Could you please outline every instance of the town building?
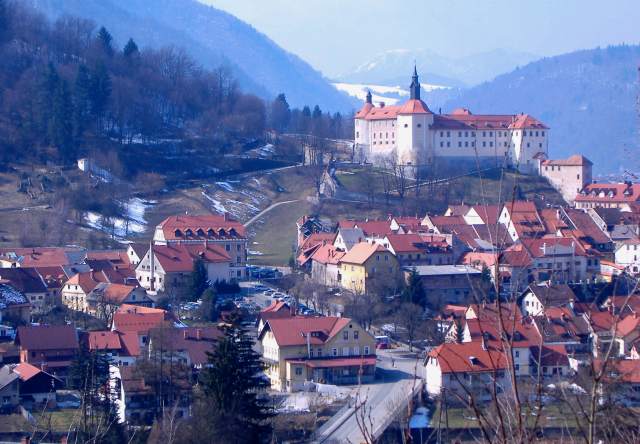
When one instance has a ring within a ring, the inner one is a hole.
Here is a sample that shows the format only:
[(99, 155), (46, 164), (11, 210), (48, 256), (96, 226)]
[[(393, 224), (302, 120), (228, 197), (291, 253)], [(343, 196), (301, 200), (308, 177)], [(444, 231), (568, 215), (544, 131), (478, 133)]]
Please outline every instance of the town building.
[(417, 167), (431, 165), (436, 161), (476, 164), (478, 160), (483, 163), (506, 164), (528, 173), (537, 172), (536, 155), (548, 153), (549, 128), (541, 122), (528, 114), (508, 115), (476, 115), (465, 109), (458, 109), (449, 114), (434, 114), (420, 96), (420, 84), (417, 72), (414, 68), (410, 91), (410, 99), (403, 104), (395, 106), (388, 106), (382, 103), (378, 106), (373, 106), (371, 93), (367, 95), (366, 102), (355, 116), (354, 134), (355, 148), (362, 158), (369, 162), (380, 164), (390, 162), (401, 165)]
[(374, 378), (376, 365), (375, 338), (357, 323), (348, 318), (332, 317), (288, 317), (267, 319), (258, 337), (263, 349), (263, 359), (267, 366), (266, 373), (274, 390), (293, 392), (303, 389), (305, 382), (310, 381), (331, 384), (354, 384), (371, 382)]
[(55, 306), (54, 301), (51, 297), (46, 284), (36, 269), (32, 268), (21, 268), (16, 268), (0, 269), (0, 283), (8, 284), (23, 294), (28, 300), (31, 305), (31, 314), (45, 314)]
[(640, 203), (640, 184), (635, 184), (628, 181), (623, 183), (591, 183), (587, 185), (577, 193), (574, 200), (576, 208), (584, 209), (601, 207), (608, 208), (618, 208), (624, 211), (630, 211), (631, 207)]
[(311, 257), (311, 279), (317, 283), (329, 287), (340, 286), (340, 262), (346, 253), (342, 251), (330, 244), (326, 244), (317, 249)]
[(12, 286), (7, 284), (0, 283), (0, 323), (11, 321), (17, 324), (28, 323), (31, 317), (31, 305), (26, 296)]
[(39, 325), (37, 326), (24, 326), (18, 327), (15, 342), (19, 346), (21, 363), (28, 363), (49, 373), (65, 381), (68, 375), (68, 370), (79, 349), (78, 333), (72, 325), (55, 326)]
[(427, 296), (427, 303), (433, 307), (439, 307), (448, 304), (458, 305), (485, 298), (489, 295), (481, 289), (482, 271), (467, 265), (421, 265), (417, 266), (407, 267), (402, 268), (407, 279), (411, 273), (415, 272), (418, 276)]
[(576, 295), (568, 285), (564, 284), (560, 284), (552, 285), (548, 283), (531, 284), (519, 299), (519, 302), (522, 313), (526, 316), (542, 316), (547, 309), (554, 307), (571, 307), (576, 300)]
[(223, 249), (230, 258), (228, 278), (241, 279), (246, 276), (247, 252), (247, 239), (244, 225), (225, 214), (223, 215), (203, 215), (197, 216), (181, 215), (168, 217), (157, 226), (154, 233), (153, 241), (156, 245), (167, 246), (178, 244), (203, 244), (207, 241), (209, 245), (214, 245)]
[(576, 197), (584, 187), (592, 183), (592, 169), (593, 163), (588, 159), (581, 155), (573, 155), (567, 159), (551, 160), (543, 160), (540, 165), (540, 169), (539, 174), (547, 179), (552, 186), (561, 194), (563, 199), (572, 206)]
[(102, 353), (108, 356), (112, 365), (123, 366), (133, 365), (140, 356), (141, 352), (138, 335), (134, 332), (107, 331), (94, 331), (86, 332), (82, 337), (82, 346), (91, 352), (97, 352)]
[(357, 294), (362, 294), (366, 293), (372, 280), (377, 276), (386, 281), (392, 281), (398, 278), (399, 274), (399, 267), (397, 258), (383, 246), (376, 243), (360, 242), (352, 247), (340, 260), (339, 280), (342, 287)]
[(136, 268), (136, 278), (140, 286), (148, 290), (150, 294), (164, 293), (171, 294), (182, 294), (187, 291), (196, 261), (201, 261), (206, 269), (208, 279), (211, 283), (235, 280), (237, 276), (228, 251), (222, 245), (207, 242), (184, 244), (171, 243), (164, 245), (154, 245), (148, 251)]

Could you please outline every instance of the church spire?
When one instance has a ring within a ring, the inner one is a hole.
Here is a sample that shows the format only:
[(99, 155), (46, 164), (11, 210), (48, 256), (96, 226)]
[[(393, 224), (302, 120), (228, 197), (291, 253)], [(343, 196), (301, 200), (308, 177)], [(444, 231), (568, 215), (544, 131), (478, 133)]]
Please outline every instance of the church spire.
[(372, 95), (370, 90), (368, 90), (366, 97), (366, 103), (372, 104)]
[(414, 71), (412, 79), (412, 82), (410, 86), (410, 99), (415, 100), (420, 100), (420, 85), (417, 72), (417, 68), (415, 64), (414, 65)]

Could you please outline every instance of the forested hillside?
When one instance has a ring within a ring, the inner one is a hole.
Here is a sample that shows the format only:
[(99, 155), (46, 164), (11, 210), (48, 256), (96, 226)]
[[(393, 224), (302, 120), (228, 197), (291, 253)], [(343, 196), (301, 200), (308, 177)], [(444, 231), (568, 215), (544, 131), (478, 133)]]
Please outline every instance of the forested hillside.
[(288, 52), (248, 24), (225, 12), (193, 0), (22, 0), (32, 4), (53, 19), (69, 15), (91, 19), (107, 27), (117, 40), (124, 41), (132, 36), (140, 46), (157, 48), (168, 45), (183, 47), (199, 63), (208, 68), (214, 68), (222, 64), (227, 65), (243, 89), (270, 100), (280, 93), (285, 93), (293, 106), (301, 107), (307, 104), (317, 104), (325, 110), (348, 112), (354, 105), (352, 100), (332, 87), (322, 75), (298, 57)]
[[(543, 120), (550, 128), (550, 156), (558, 158), (580, 152), (595, 162), (596, 172), (603, 173), (616, 171), (623, 167), (636, 171), (640, 170), (638, 159), (638, 132), (639, 128), (638, 107), (638, 68), (640, 61), (640, 46), (623, 45), (575, 52), (559, 56), (541, 59), (476, 87), (461, 91), (454, 97), (444, 102), (443, 111), (463, 106), (476, 113), (529, 113)], [(427, 98), (429, 104), (438, 103), (439, 96), (452, 93), (436, 91)]]

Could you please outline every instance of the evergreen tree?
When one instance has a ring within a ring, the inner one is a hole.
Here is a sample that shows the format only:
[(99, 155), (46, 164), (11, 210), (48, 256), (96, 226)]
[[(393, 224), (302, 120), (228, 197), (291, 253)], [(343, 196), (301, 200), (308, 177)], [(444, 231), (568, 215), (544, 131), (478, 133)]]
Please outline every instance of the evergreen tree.
[(412, 269), (408, 279), (407, 285), (403, 292), (403, 297), (404, 301), (410, 303), (418, 305), (424, 308), (426, 304), (426, 293), (422, 284), (420, 277), (417, 272), (415, 268)]
[(202, 319), (211, 322), (216, 322), (218, 318), (218, 312), (217, 305), (218, 297), (215, 288), (207, 288), (202, 294), (202, 303), (200, 308), (201, 314)]
[(49, 141), (57, 147), (59, 156), (63, 163), (68, 163), (74, 160), (75, 154), (73, 143), (73, 122), (72, 124), (73, 108), (71, 98), (66, 81), (59, 80), (53, 96), (51, 113), (48, 126)]
[(286, 131), (288, 127), (291, 117), (291, 111), (285, 95), (284, 93), (280, 93), (272, 103), (270, 116), (271, 118), (271, 127), (277, 131), (282, 132)]
[(322, 112), (319, 106), (317, 105), (316, 104), (313, 110), (312, 117), (314, 119), (318, 119), (322, 118)]
[(53, 109), (54, 97), (57, 91), (60, 80), (60, 78), (53, 63), (49, 63), (45, 72), (43, 75), (39, 84), (39, 90), (37, 104), (38, 123), (40, 127), (40, 132), (45, 136), (45, 140), (50, 135), (49, 130), (49, 123), (52, 117)]
[(464, 328), (462, 322), (463, 321), (455, 321), (456, 329), (456, 342), (458, 343), (462, 343), (464, 339)]
[(75, 102), (74, 111), (74, 132), (76, 136), (81, 136), (88, 125), (90, 118), (92, 107), (91, 101), (92, 87), (92, 81), (89, 69), (83, 64), (78, 67), (75, 84), (74, 95)]
[(272, 413), (265, 401), (258, 395), (268, 384), (262, 376), (263, 366), (259, 356), (253, 349), (253, 342), (243, 330), (236, 326), (227, 330), (224, 337), (218, 342), (213, 352), (208, 354), (208, 365), (201, 375), (201, 380), (206, 408), (206, 417), (201, 419), (208, 425), (210, 430), (216, 437), (215, 441), (233, 444), (244, 444), (264, 442), (270, 440), (270, 427), (268, 420)]
[(109, 389), (109, 371), (110, 359), (106, 354), (94, 351), (90, 352), (85, 347), (81, 347), (80, 351), (72, 362), (70, 369), (69, 380), (71, 387), (79, 391), (82, 404), (82, 417), (77, 429), (78, 437), (81, 442), (117, 443), (126, 441), (123, 428), (119, 425), (116, 419), (116, 411), (112, 401)]
[(103, 63), (98, 63), (91, 77), (90, 102), (91, 106), (91, 111), (96, 119), (98, 133), (101, 133), (102, 127), (102, 120), (107, 108), (112, 89), (112, 84), (111, 79), (106, 67)]
[(104, 54), (110, 57), (114, 54), (113, 45), (113, 37), (103, 25), (99, 30), (97, 36), (97, 41)]
[(126, 44), (123, 49), (123, 54), (125, 58), (129, 59), (139, 54), (139, 49), (137, 45), (131, 37)]
[(200, 298), (204, 291), (209, 288), (209, 285), (207, 273), (204, 263), (201, 259), (197, 259), (194, 263), (191, 278), (190, 294), (190, 298), (193, 300)]

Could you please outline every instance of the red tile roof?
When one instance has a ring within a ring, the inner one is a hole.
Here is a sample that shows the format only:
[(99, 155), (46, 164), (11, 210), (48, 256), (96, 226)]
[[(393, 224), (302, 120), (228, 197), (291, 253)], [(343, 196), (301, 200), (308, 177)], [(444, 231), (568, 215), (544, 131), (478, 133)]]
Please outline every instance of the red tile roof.
[(227, 239), (246, 238), (246, 231), (244, 225), (226, 215), (209, 215), (191, 216), (183, 215), (171, 216), (162, 221), (158, 226), (162, 231), (166, 240), (172, 241), (183, 240)]
[(147, 333), (151, 328), (157, 327), (164, 322), (172, 320), (170, 314), (164, 310), (147, 308), (127, 305), (125, 304), (113, 315), (113, 330), (117, 330), (123, 332)]
[(576, 196), (575, 201), (578, 202), (584, 201), (591, 202), (603, 202), (626, 203), (630, 203), (640, 201), (640, 184), (633, 184), (619, 183), (615, 184), (603, 183), (593, 183), (585, 186), (585, 188)]
[(376, 356), (370, 356), (364, 357), (356, 356), (351, 357), (343, 357), (327, 359), (312, 359), (308, 360), (300, 359), (291, 359), (287, 361), (293, 364), (303, 364), (307, 367), (312, 368), (326, 368), (345, 367), (376, 366)]
[(594, 165), (591, 161), (582, 155), (573, 155), (567, 159), (549, 160), (544, 160), (541, 165), (549, 166), (553, 165), (554, 166), (573, 166)]
[(438, 129), (485, 130), (495, 130), (528, 129), (548, 129), (543, 123), (531, 116), (525, 114), (515, 115), (476, 115), (465, 109), (457, 109), (452, 114), (444, 115), (435, 115), (433, 128)]
[(382, 120), (393, 119), (395, 120), (397, 116), (401, 106), (392, 106), (386, 105), (383, 107), (374, 107), (369, 110), (369, 112), (363, 117), (367, 120)]
[(225, 250), (219, 246), (211, 243), (205, 244), (197, 244), (170, 244), (165, 246), (161, 245), (154, 245), (153, 248), (154, 259), (160, 264), (165, 272), (192, 272), (194, 263), (198, 257), (207, 263), (219, 263), (230, 262), (231, 259)]
[(481, 342), (467, 342), (465, 343), (446, 343), (439, 346), (432, 350), (428, 356), (437, 360), (442, 372), (447, 374), (454, 373), (467, 373), (490, 372), (507, 369), (509, 360), (505, 353), (490, 346), (485, 349)]
[(20, 345), (21, 349), (32, 351), (39, 350), (72, 349), (78, 349), (78, 339), (76, 331), (74, 327), (70, 325), (55, 326), (41, 325), (37, 326), (24, 326), (18, 327), (16, 339), (16, 343)]
[(338, 264), (343, 257), (345, 256), (345, 252), (338, 250), (331, 244), (326, 244), (317, 249), (311, 257), (312, 260), (318, 262), (322, 264)]
[(472, 208), (478, 215), (485, 224), (493, 225), (497, 223), (502, 209), (502, 207), (498, 205), (474, 205)]
[(310, 344), (317, 345), (323, 344), (334, 336), (352, 321), (348, 318), (336, 317), (297, 317), (277, 319), (267, 319), (268, 329), (271, 330), (279, 347), (305, 345), (307, 342), (307, 334), (310, 335), (309, 340)]
[(22, 381), (26, 381), (32, 378), (42, 372), (42, 370), (28, 363), (21, 363), (13, 366), (13, 372), (17, 374)]
[(99, 283), (104, 283), (108, 282), (107, 277), (103, 274), (98, 272), (91, 271), (87, 272), (78, 273), (71, 277), (64, 285), (75, 285), (79, 286), (82, 291), (87, 294), (93, 290)]
[(83, 250), (79, 248), (47, 247), (25, 248), (6, 248), (0, 248), (0, 256), (6, 257), (14, 254), (21, 258), (20, 265), (27, 268), (38, 267), (50, 267), (70, 265), (74, 263), (67, 253), (79, 253)]
[(398, 111), (398, 115), (417, 114), (433, 114), (422, 100), (416, 99), (410, 99), (401, 106)]
[(355, 114), (354, 118), (359, 119), (361, 119), (365, 117), (374, 107), (375, 106), (371, 103), (365, 102), (361, 109)]

